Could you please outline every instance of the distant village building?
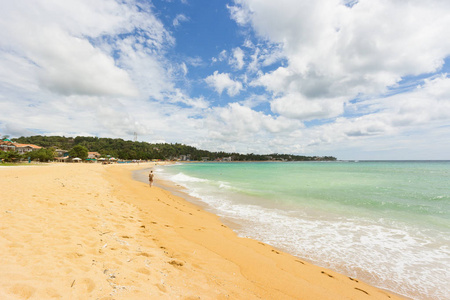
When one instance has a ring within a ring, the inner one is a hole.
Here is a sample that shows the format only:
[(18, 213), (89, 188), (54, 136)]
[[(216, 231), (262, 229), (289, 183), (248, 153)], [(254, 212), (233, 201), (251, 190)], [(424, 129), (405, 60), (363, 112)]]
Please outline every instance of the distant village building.
[(179, 158), (180, 161), (189, 161), (190, 159), (190, 154), (186, 155), (180, 155)]
[(4, 139), (6, 140), (0, 140), (0, 150), (3, 151), (7, 152), (8, 151), (15, 151), (16, 147), (10, 140)]
[(13, 151), (17, 152), (21, 155), (32, 151), (41, 149), (43, 147), (36, 146), (38, 145), (29, 144), (25, 144), (15, 143), (8, 139), (3, 139), (5, 140), (0, 140), (0, 151)]
[(66, 162), (69, 158), (69, 151), (60, 149), (55, 149), (55, 151), (56, 155), (55, 160), (59, 162)]
[(69, 151), (60, 149), (56, 149), (55, 151), (57, 155), (57, 157), (65, 157), (69, 156)]
[(101, 154), (97, 152), (88, 152), (88, 159), (97, 159), (101, 157)]
[(25, 144), (13, 143), (15, 147), (15, 151), (16, 151), (20, 154), (24, 154), (32, 151), (41, 149), (43, 147), (36, 146), (38, 145), (29, 144)]
[(231, 162), (232, 160), (232, 158), (230, 157), (226, 157), (222, 158), (222, 161), (225, 162)]

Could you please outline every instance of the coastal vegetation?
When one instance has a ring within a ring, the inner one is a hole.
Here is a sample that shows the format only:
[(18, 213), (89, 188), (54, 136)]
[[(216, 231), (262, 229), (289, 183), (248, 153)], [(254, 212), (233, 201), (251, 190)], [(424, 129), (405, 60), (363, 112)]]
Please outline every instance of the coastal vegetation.
[(51, 148), (43, 148), (29, 152), (26, 154), (23, 155), (27, 158), (29, 157), (30, 160), (38, 160), (42, 162), (45, 162), (53, 160), (56, 156), (56, 151), (55, 153), (54, 148), (50, 147)]
[(208, 160), (212, 161), (227, 158), (236, 161), (264, 161), (271, 160), (294, 161), (333, 161), (337, 158), (330, 156), (321, 157), (317, 156), (306, 156), (287, 154), (255, 154), (253, 153), (247, 154), (220, 152), (213, 152), (178, 143), (173, 144), (165, 143), (152, 143), (133, 141), (128, 141), (121, 139), (90, 137), (78, 136), (74, 138), (70, 137), (52, 136), (38, 136), (22, 137), (15, 139), (16, 142), (26, 144), (34, 144), (49, 149), (62, 149), (70, 151), (70, 156), (84, 158), (88, 156), (86, 151), (94, 151), (100, 153), (102, 157), (114, 157), (119, 159), (128, 160), (136, 159), (145, 160), (150, 160), (154, 159), (163, 160), (170, 160), (182, 157), (186, 160)]
[(25, 153), (26, 154), (21, 154), (15, 151), (0, 151), (0, 160), (4, 162), (17, 162), (23, 160), (28, 160), (32, 161), (37, 160), (41, 162), (46, 162), (54, 160), (56, 156), (56, 154), (53, 148), (42, 148), (40, 149)]
[(88, 149), (82, 145), (75, 145), (69, 152), (70, 157), (77, 157), (81, 159), (87, 159), (88, 157)]
[(0, 159), (1, 161), (10, 162), (18, 161), (22, 156), (18, 152), (12, 151), (0, 151)]

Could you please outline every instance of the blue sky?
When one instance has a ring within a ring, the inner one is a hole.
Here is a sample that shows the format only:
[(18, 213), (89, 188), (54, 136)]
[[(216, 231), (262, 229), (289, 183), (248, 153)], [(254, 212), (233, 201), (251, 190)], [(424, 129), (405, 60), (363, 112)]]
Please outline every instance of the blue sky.
[(72, 136), (83, 135), (132, 139), (135, 131), (140, 141), (182, 143), (209, 150), (248, 153), (287, 153), (311, 155), (333, 155), (341, 159), (450, 159), (450, 41), (450, 5), (448, 1), (327, 0), (310, 1), (294, 0), (264, 1), (258, 0), (200, 1), (189, 0), (121, 1), (112, 0), (14, 1), (0, 1), (0, 134), (15, 137), (40, 134)]

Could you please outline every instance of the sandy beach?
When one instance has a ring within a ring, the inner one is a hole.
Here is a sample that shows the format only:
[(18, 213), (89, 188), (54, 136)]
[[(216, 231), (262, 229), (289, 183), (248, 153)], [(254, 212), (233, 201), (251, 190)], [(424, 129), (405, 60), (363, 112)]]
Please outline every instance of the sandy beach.
[(361, 281), (311, 264), (258, 241), (239, 237), (216, 216), (165, 190), (132, 179), (132, 171), (149, 168), (151, 164), (110, 165), (92, 164), (50, 164), (35, 166), (0, 167), (1, 200), (0, 205), (0, 299), (402, 299), (395, 295), (368, 285)]

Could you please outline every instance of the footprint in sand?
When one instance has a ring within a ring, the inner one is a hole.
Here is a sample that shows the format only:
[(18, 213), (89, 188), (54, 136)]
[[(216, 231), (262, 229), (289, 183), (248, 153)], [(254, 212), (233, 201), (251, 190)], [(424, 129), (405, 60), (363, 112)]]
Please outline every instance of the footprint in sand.
[(153, 255), (143, 252), (138, 254), (136, 255), (138, 256), (153, 257)]
[(331, 278), (333, 278), (335, 277), (323, 271), (321, 271), (322, 274), (326, 275)]
[(173, 260), (167, 263), (171, 264), (173, 266), (177, 267), (181, 267), (185, 264), (182, 262)]
[(62, 297), (55, 289), (51, 288), (46, 288), (45, 290), (46, 294), (50, 297), (48, 298), (57, 298), (61, 299)]
[(67, 254), (66, 252), (65, 257), (71, 259), (75, 259), (80, 258), (84, 256), (84, 254), (77, 252), (70, 252), (68, 253)]
[(160, 284), (156, 284), (156, 286), (161, 292), (166, 293), (167, 290), (166, 289), (164, 285)]
[(28, 285), (22, 284), (15, 284), (10, 290), (11, 293), (16, 295), (23, 299), (29, 299), (35, 293), (36, 289), (33, 287)]
[(84, 278), (78, 281), (74, 281), (72, 284), (72, 286), (76, 286), (79, 285), (82, 287), (80, 288), (85, 288), (88, 293), (91, 293), (95, 288), (95, 283), (92, 279), (88, 278)]
[(144, 268), (140, 268), (136, 270), (138, 272), (143, 274), (150, 275), (151, 273), (148, 269)]
[(368, 295), (370, 294), (364, 290), (363, 290), (359, 288), (355, 287), (354, 289), (362, 292)]

